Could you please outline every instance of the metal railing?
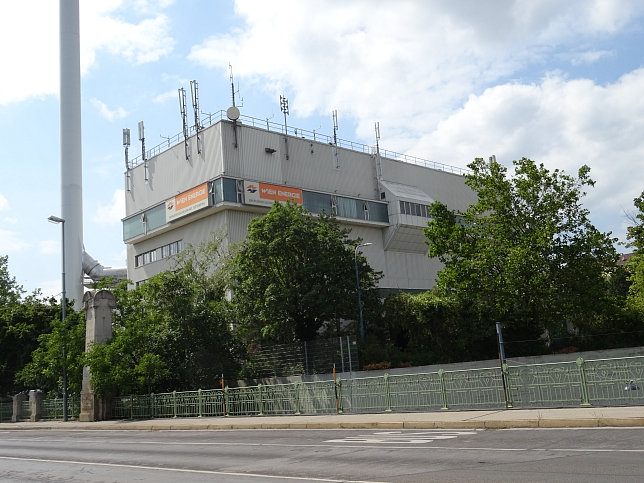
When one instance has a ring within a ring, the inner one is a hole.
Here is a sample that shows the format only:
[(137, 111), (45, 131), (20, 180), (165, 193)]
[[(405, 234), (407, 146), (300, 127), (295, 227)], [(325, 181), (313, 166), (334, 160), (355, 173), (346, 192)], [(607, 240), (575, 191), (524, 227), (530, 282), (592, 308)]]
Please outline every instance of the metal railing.
[[(42, 401), (41, 412), (41, 418), (49, 420), (63, 419), (63, 398), (54, 398), (52, 399), (45, 399)], [(67, 398), (69, 416), (76, 419), (80, 413), (80, 398), (76, 395), (72, 395)]]
[(494, 368), (432, 372), (428, 373), (357, 378), (295, 383), (195, 391), (120, 397), (112, 401), (113, 418), (136, 418), (308, 414), (332, 413), (336, 411), (335, 395), (338, 394), (338, 410), (347, 413), (408, 412), (443, 410), (562, 407), (634, 405), (644, 405), (644, 356), (615, 359), (589, 360), (578, 359), (572, 362), (509, 366)]
[(0, 402), (0, 422), (6, 422), (11, 421), (13, 413), (13, 402)]
[[(266, 119), (262, 119), (241, 115), (239, 121), (242, 125), (254, 127), (328, 144), (334, 144), (341, 148), (362, 152), (368, 154), (375, 154), (375, 146), (368, 145), (323, 134), (318, 132), (289, 126), (285, 129), (284, 125)], [(459, 167), (429, 160), (384, 149), (379, 149), (380, 157), (404, 162), (442, 171), (463, 175), (469, 173), (469, 169)], [(146, 150), (146, 159), (150, 159), (163, 151), (184, 140), (184, 132), (179, 132), (178, 134), (165, 138), (165, 141)], [(200, 120), (202, 129), (223, 120), (227, 120), (226, 111), (222, 110), (214, 113), (208, 113)], [(132, 168), (143, 162), (143, 156), (139, 155), (129, 160), (129, 164)], [(189, 136), (196, 134), (196, 126), (189, 126)]]

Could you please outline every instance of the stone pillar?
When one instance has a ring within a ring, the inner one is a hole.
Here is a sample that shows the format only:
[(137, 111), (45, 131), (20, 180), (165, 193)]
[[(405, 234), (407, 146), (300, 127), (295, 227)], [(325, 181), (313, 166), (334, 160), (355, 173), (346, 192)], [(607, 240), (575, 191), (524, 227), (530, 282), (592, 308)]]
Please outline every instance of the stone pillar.
[(22, 403), (27, 400), (27, 395), (23, 392), (13, 396), (13, 403), (12, 422), (16, 422), (20, 421), (21, 417), (22, 409)]
[[(105, 343), (112, 337), (112, 313), (116, 306), (114, 294), (105, 290), (84, 293), (83, 302), (86, 318), (86, 343), (85, 348), (87, 352), (92, 345)], [(81, 407), (79, 421), (98, 421), (106, 419), (109, 414), (109, 405), (107, 401), (96, 398), (90, 382), (90, 372), (88, 367), (84, 367), (81, 394)]]
[(42, 404), (44, 397), (44, 395), (41, 390), (29, 390), (29, 401), (31, 410), (30, 421), (35, 422), (40, 420), (42, 415)]

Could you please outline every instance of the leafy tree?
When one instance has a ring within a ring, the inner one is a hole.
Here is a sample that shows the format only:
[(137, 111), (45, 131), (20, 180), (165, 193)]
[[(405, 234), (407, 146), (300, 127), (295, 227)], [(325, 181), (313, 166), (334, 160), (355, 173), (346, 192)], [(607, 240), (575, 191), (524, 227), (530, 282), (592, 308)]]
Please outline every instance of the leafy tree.
[(629, 280), (631, 283), (629, 290), (628, 302), (630, 307), (638, 313), (640, 317), (644, 317), (644, 191), (640, 196), (634, 199), (634, 204), (638, 211), (632, 218), (633, 226), (628, 227), (627, 237), (630, 242), (630, 246), (634, 247), (634, 253), (628, 263), (628, 269), (630, 273)]
[[(67, 375), (67, 388), (68, 394), (80, 394), (84, 359), (85, 343), (85, 322), (83, 314), (74, 312), (72, 308), (67, 309), (65, 322), (62, 321), (60, 315), (51, 323), (51, 332), (41, 334), (38, 338), (39, 345), (31, 354), (31, 359), (16, 375), (16, 382), (21, 383), (24, 388), (37, 388), (54, 397), (62, 396), (63, 380), (63, 365), (65, 366)], [(65, 358), (63, 358), (63, 344), (65, 349)]]
[[(348, 239), (348, 230), (342, 229), (335, 218), (324, 214), (314, 217), (299, 205), (291, 202), (281, 204), (276, 202), (267, 214), (251, 221), (248, 234), (235, 256), (232, 276), (234, 291), (233, 301), (239, 317), (239, 331), (247, 342), (266, 341), (280, 343), (314, 339), (326, 322), (338, 332), (341, 319), (358, 319), (356, 282), (354, 264), (354, 249), (361, 241)], [(357, 256), (359, 267), (361, 290), (367, 307), (376, 297), (375, 286), (381, 275), (373, 270), (358, 250)]]
[(112, 341), (108, 344), (93, 346), (86, 357), (96, 393), (103, 396), (114, 392), (128, 393), (151, 392), (216, 387), (221, 373), (234, 374), (237, 369), (237, 346), (231, 333), (228, 303), (225, 298), (225, 281), (221, 268), (226, 259), (218, 237), (196, 247), (189, 246), (177, 259), (175, 270), (156, 275), (135, 290), (127, 290), (127, 283), (122, 283), (114, 291), (117, 302)]
[(606, 308), (606, 275), (613, 271), (617, 257), (610, 234), (601, 233), (590, 223), (588, 210), (581, 205), (585, 187), (594, 185), (587, 166), (580, 167), (577, 179), (557, 170), (551, 172), (527, 158), (513, 162), (515, 169), (514, 177), (509, 178), (505, 167), (495, 161), (487, 162), (477, 159), (469, 165), (472, 172), (466, 176), (466, 182), (478, 195), (478, 201), (462, 213), (451, 212), (443, 203), (435, 202), (431, 207), (432, 219), (425, 230), (429, 246), (429, 256), (439, 258), (446, 266), (439, 272), (438, 283), (442, 293), (456, 298), (460, 305), (472, 313), (470, 330), (481, 335), (493, 333), (495, 321), (502, 321), (507, 340), (536, 340), (547, 330), (552, 337), (562, 333), (567, 322), (583, 332), (591, 329)]
[(8, 272), (8, 256), (0, 256), (0, 396), (12, 395), (26, 387), (14, 380), (16, 373), (30, 361), (32, 352), (38, 347), (38, 339), (40, 335), (49, 332), (51, 324), (60, 315), (60, 307), (54, 299), (44, 300), (38, 291), (25, 297), (25, 291)]

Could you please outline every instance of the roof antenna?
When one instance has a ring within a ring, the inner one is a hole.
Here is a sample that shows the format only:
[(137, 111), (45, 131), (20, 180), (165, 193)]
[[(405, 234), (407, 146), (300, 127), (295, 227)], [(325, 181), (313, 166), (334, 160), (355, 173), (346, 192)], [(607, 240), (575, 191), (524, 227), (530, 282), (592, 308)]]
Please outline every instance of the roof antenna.
[(289, 160), (288, 150), (287, 133), (288, 135), (287, 124), (287, 116), (289, 113), (288, 103), (288, 99), (284, 96), (280, 94), (280, 108), (284, 115), (284, 128), (285, 136), (286, 160)]
[(185, 155), (186, 160), (190, 159), (189, 147), (188, 140), (189, 136), (187, 116), (186, 103), (186, 93), (183, 87), (178, 90), (183, 128), (184, 143)]
[(144, 179), (147, 183), (148, 179), (148, 165), (145, 147), (144, 123), (145, 122), (140, 121), (138, 124), (138, 136), (142, 146), (142, 158), (144, 162)]
[(381, 161), (379, 148), (380, 132), (379, 122), (375, 122), (374, 128), (375, 126), (376, 148), (375, 156), (376, 170), (376, 179), (378, 186), (378, 192), (380, 192), (382, 197), (383, 192), (381, 187), (382, 173)]
[(335, 168), (338, 169), (340, 168), (339, 153), (338, 155), (337, 141), (338, 121), (337, 110), (333, 110), (333, 122), (334, 126), (333, 130), (334, 142), (333, 141), (334, 148), (334, 152)]
[(380, 133), (379, 122), (375, 122), (374, 128), (375, 127), (376, 147), (376, 152), (379, 156), (379, 147)]
[(131, 191), (130, 176), (130, 165), (128, 157), (128, 152), (130, 144), (130, 128), (123, 128), (123, 141), (125, 161), (126, 173), (126, 189), (128, 192)]
[(190, 82), (191, 93), (191, 97), (194, 113), (195, 128), (196, 132), (197, 140), (197, 151), (199, 155), (202, 151), (201, 132), (202, 128), (199, 117), (199, 112), (198, 83), (195, 79)]
[(235, 91), (232, 70), (232, 66), (229, 62), (230, 76), (231, 84), (232, 102), (232, 106), (227, 109), (227, 118), (233, 122), (234, 138), (234, 147), (236, 148), (238, 147), (237, 126), (237, 121), (240, 117), (240, 113), (239, 109), (235, 106)]
[[(232, 66), (229, 62), (229, 66), (230, 76), (229, 76), (231, 84), (232, 102), (232, 106), (236, 108), (235, 94), (240, 92), (239, 91), (239, 83), (236, 91), (234, 86), (233, 73)], [(241, 106), (239, 107), (243, 107), (243, 98), (241, 98)]]
[(333, 122), (334, 126), (333, 130), (334, 138), (334, 145), (338, 146), (337, 145), (337, 137), (338, 123), (337, 110), (334, 110), (333, 113)]

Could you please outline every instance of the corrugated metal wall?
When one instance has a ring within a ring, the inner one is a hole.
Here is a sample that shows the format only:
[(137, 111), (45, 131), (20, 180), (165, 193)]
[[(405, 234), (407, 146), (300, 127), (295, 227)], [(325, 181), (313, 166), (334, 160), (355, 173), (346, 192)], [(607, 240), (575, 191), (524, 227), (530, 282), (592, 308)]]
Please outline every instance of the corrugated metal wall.
[(184, 144), (180, 143), (148, 160), (148, 181), (145, 180), (145, 163), (142, 162), (130, 171), (132, 191), (125, 193), (126, 201), (126, 215), (131, 215), (164, 201), (175, 195), (194, 187), (221, 174), (223, 161), (220, 131), (222, 123), (218, 123), (203, 130), (201, 134), (203, 142), (202, 154), (197, 153), (196, 135), (189, 138), (191, 153), (190, 160), (186, 160)]
[[(126, 211), (128, 216), (162, 202), (179, 193), (220, 176), (265, 182), (356, 198), (380, 200), (376, 175), (376, 164), (373, 155), (288, 135), (288, 160), (285, 135), (238, 123), (235, 133), (232, 122), (221, 121), (203, 130), (203, 153), (198, 155), (195, 135), (190, 138), (192, 158), (186, 161), (183, 142), (148, 161), (148, 182), (144, 181), (144, 167), (142, 163), (131, 171), (133, 191), (126, 193)], [(165, 259), (134, 269), (134, 256), (180, 239), (187, 244), (197, 244), (218, 230), (226, 233), (231, 243), (238, 243), (246, 237), (249, 220), (258, 215), (257, 207), (210, 208), (176, 221), (150, 238), (128, 246), (128, 274), (134, 281), (143, 280), (170, 267)], [(373, 244), (361, 250), (373, 268), (385, 272), (380, 287), (399, 289), (427, 289), (432, 287), (440, 264), (426, 257), (426, 251), (416, 249), (414, 254), (404, 251), (383, 250), (386, 227), (370, 226), (353, 219), (348, 227), (352, 229), (351, 238), (359, 237)], [(475, 200), (475, 194), (465, 185), (463, 176), (389, 159), (381, 158), (383, 180), (416, 187), (432, 198), (446, 203), (450, 208), (463, 210)], [(390, 214), (400, 213), (397, 200), (388, 200)]]

